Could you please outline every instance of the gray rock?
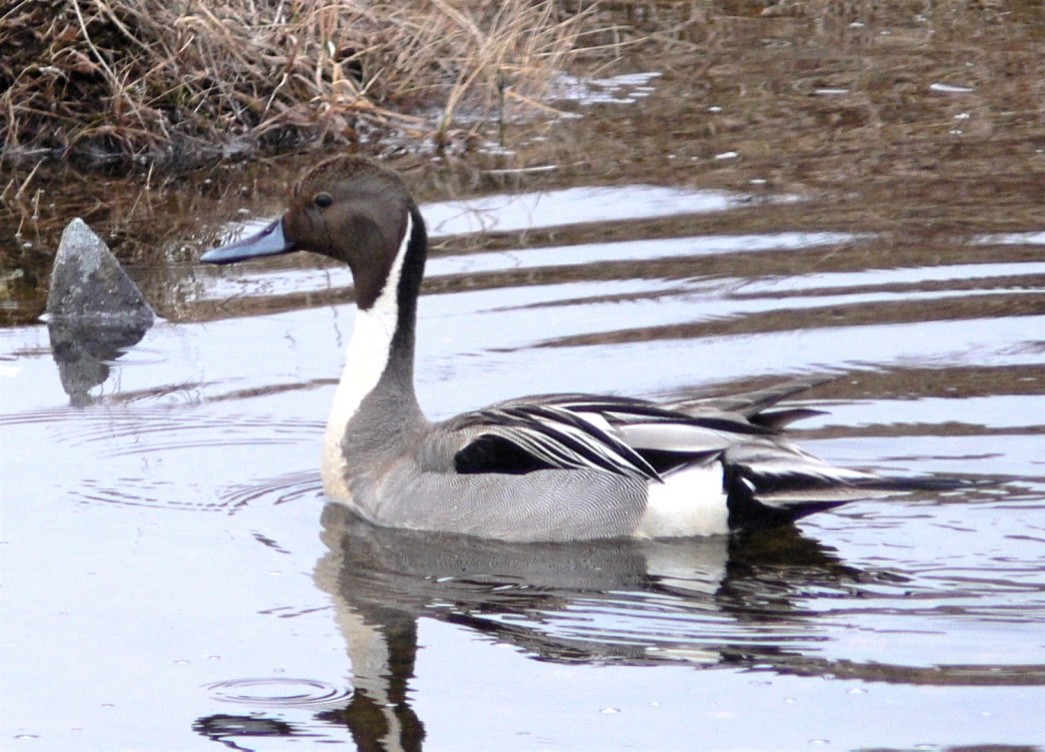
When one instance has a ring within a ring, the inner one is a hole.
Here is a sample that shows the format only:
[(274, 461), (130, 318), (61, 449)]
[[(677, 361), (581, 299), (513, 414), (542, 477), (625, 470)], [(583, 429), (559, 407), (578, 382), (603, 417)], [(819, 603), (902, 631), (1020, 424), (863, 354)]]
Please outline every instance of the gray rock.
[(136, 285), (128, 276), (104, 242), (80, 218), (71, 221), (63, 232), (52, 272), (46, 311), (52, 319), (81, 320), (153, 322), (154, 313)]
[(83, 406), (92, 402), (89, 390), (108, 379), (111, 364), (142, 339), (155, 320), (154, 312), (107, 246), (80, 218), (70, 222), (63, 233), (53, 268), (46, 309), (52, 354), (58, 366), (62, 384), (74, 405)]

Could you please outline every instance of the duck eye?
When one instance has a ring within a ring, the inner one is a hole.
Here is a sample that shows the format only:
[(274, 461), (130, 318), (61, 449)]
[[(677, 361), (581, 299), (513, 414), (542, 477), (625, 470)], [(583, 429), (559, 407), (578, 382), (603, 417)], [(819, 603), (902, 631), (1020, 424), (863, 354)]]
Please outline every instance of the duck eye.
[(325, 208), (330, 206), (333, 202), (333, 198), (329, 193), (323, 192), (318, 192), (313, 198), (313, 203), (320, 208)]

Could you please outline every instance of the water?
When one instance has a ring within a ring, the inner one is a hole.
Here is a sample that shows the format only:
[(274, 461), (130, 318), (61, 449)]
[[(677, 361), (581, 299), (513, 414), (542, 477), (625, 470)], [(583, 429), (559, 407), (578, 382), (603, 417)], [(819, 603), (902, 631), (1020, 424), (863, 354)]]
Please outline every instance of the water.
[[(3, 574), (0, 748), (39, 750), (362, 748), (412, 749), (1021, 749), (1045, 749), (1045, 463), (1045, 225), (1040, 126), (1040, 6), (921, 6), (919, 11), (844, 3), (817, 19), (691, 10), (632, 71), (656, 72), (558, 81), (569, 120), (509, 126), (507, 142), (410, 172), (435, 238), (419, 319), (418, 393), (429, 416), (441, 417), (514, 395), (578, 389), (667, 398), (809, 376), (835, 376), (800, 399), (825, 413), (794, 426), (802, 445), (835, 463), (893, 474), (968, 477), (976, 485), (857, 503), (803, 520), (797, 528), (726, 540), (516, 546), (372, 529), (325, 505), (317, 472), (323, 425), (353, 321), (348, 272), (303, 256), (216, 271), (194, 260), (217, 240), (276, 213), (300, 159), (220, 171), (143, 190), (133, 181), (85, 182), (75, 175), (45, 186), (25, 216), (0, 216), (20, 237), (0, 239), (0, 558)], [(70, 332), (38, 323), (55, 234), (78, 213), (104, 233), (164, 319), (145, 333)]]
[[(730, 213), (735, 200), (710, 207), (677, 191), (668, 206), (690, 234), (664, 238), (523, 247), (435, 257), (421, 311), (418, 389), (429, 414), (442, 416), (504, 397), (556, 387), (659, 396), (807, 374), (836, 374), (807, 401), (830, 412), (802, 424), (804, 445), (833, 461), (892, 473), (953, 474), (991, 482), (971, 489), (857, 503), (786, 530), (737, 540), (517, 546), (372, 530), (323, 505), (316, 465), (326, 411), (352, 322), (351, 305), (282, 306), (280, 294), (351, 284), (341, 271), (312, 273), (308, 257), (278, 275), (262, 265), (206, 272), (199, 298), (233, 306), (264, 294), (274, 313), (201, 322), (160, 322), (122, 357), (107, 359), (108, 377), (96, 386), (69, 376), (84, 360), (57, 367), (45, 325), (1, 329), (3, 376), (4, 739), (37, 749), (205, 748), (277, 749), (287, 742), (375, 741), (387, 748), (563, 748), (928, 748), (985, 743), (1040, 744), (1045, 729), (1032, 708), (1042, 700), (1045, 606), (1045, 483), (1042, 472), (1042, 264), (1021, 254), (1041, 239), (954, 238), (956, 264), (941, 253), (898, 268), (875, 263), (876, 234), (839, 231), (692, 234), (693, 212)], [(784, 254), (801, 269), (792, 274), (759, 273), (763, 259)], [(492, 197), (481, 210), (486, 220), (517, 202)], [(556, 224), (558, 214), (529, 213), (532, 232)], [(577, 216), (603, 191), (575, 191)], [(619, 230), (650, 210), (636, 198), (637, 216), (604, 226)], [(979, 264), (962, 253), (972, 245), (990, 250)], [(621, 204), (650, 191), (619, 186)]]

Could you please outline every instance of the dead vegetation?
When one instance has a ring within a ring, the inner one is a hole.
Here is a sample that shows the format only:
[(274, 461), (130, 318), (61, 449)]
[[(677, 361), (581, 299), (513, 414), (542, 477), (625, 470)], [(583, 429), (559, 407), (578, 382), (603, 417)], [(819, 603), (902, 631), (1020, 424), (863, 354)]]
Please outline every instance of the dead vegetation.
[(376, 130), (445, 143), (463, 112), (487, 114), (514, 107), (539, 107), (540, 93), (574, 47), (585, 14), (563, 10), (555, 0), (369, 2), (365, 0), (174, 0), (18, 0), (0, 13), (0, 125), (5, 161), (31, 162), (50, 155), (78, 158), (91, 162), (134, 161), (178, 165), (261, 147), (287, 147), (306, 141), (353, 143), (367, 140)]

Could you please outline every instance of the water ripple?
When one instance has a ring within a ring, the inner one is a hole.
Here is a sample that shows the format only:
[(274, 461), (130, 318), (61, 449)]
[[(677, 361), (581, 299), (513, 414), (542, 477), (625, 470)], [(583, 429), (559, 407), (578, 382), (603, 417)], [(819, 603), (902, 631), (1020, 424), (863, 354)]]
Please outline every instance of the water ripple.
[[(30, 447), (41, 445), (51, 446), (64, 465), (81, 468), (78, 473), (40, 473), (35, 480), (47, 488), (60, 489), (80, 503), (200, 511), (236, 511), (246, 506), (264, 503), (279, 504), (322, 495), (315, 460), (323, 423), (285, 415), (251, 414), (227, 410), (234, 402), (176, 406), (98, 405), (86, 410), (65, 407), (2, 416), (0, 428), (19, 431), (23, 438), (11, 443), (11, 461), (31, 461)], [(249, 462), (229, 460), (245, 452)]]
[(219, 494), (225, 507), (239, 507), (261, 502), (275, 504), (289, 503), (305, 498), (322, 499), (322, 482), (317, 470), (307, 470), (274, 477), (261, 479), (255, 482), (229, 488)]
[(336, 686), (316, 679), (281, 677), (265, 677), (227, 680), (210, 684), (205, 686), (212, 698), (219, 701), (263, 707), (278, 707), (291, 708), (325, 706), (340, 704), (348, 700), (352, 694), (351, 688)]

